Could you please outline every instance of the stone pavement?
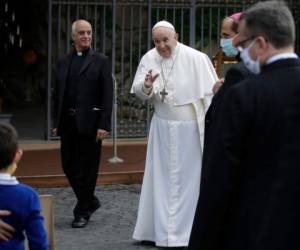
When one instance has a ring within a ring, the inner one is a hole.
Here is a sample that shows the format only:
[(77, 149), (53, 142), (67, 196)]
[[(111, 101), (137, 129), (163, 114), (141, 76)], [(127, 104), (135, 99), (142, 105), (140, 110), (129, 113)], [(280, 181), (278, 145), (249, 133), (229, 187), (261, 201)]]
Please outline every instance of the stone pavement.
[(132, 235), (135, 224), (141, 185), (136, 184), (134, 185), (122, 185), (96, 186), (96, 194), (102, 204), (101, 208), (96, 211), (91, 218), (89, 223), (86, 228), (78, 229), (73, 229), (70, 225), (73, 218), (72, 212), (75, 202), (75, 198), (72, 192), (71, 188), (40, 188), (36, 190), (40, 194), (52, 194), (55, 200), (54, 207), (55, 233), (56, 250), (130, 250), (165, 249), (142, 245), (132, 240)]

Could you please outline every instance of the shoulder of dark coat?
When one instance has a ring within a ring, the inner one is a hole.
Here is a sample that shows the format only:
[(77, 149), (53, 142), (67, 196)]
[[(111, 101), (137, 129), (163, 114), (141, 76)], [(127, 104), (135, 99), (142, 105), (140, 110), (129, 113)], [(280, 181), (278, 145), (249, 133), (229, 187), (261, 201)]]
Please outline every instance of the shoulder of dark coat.
[(257, 86), (261, 85), (262, 80), (261, 76), (249, 73), (252, 74), (247, 77), (244, 77), (244, 79), (240, 81), (231, 88), (233, 91), (238, 91), (236, 92), (242, 93), (246, 96), (248, 96), (257, 91)]
[(108, 56), (107, 56), (104, 54), (97, 51), (94, 51), (93, 49), (93, 55), (100, 59), (103, 59), (108, 60), (109, 59)]
[(253, 76), (253, 72), (252, 74), (246, 67), (243, 62), (239, 62), (239, 63), (233, 65), (228, 71), (230, 73), (235, 72), (246, 77), (251, 76)]

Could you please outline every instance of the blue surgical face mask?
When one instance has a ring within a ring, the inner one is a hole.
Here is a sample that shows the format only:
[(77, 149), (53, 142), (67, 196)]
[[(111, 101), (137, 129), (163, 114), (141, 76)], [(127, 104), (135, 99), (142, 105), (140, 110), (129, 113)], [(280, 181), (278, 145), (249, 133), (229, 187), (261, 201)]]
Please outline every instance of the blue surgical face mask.
[(234, 57), (238, 54), (238, 50), (237, 49), (233, 47), (232, 42), (232, 38), (221, 38), (220, 43), (220, 47), (221, 45), (222, 49), (226, 56), (230, 57)]
[(261, 68), (259, 60), (259, 56), (256, 60), (251, 59), (250, 54), (249, 56), (249, 51), (254, 44), (255, 44), (255, 39), (248, 47), (243, 49), (244, 48), (239, 47), (240, 52), (240, 56), (241, 58), (248, 70), (252, 72), (252, 73), (257, 75), (258, 74), (261, 72)]

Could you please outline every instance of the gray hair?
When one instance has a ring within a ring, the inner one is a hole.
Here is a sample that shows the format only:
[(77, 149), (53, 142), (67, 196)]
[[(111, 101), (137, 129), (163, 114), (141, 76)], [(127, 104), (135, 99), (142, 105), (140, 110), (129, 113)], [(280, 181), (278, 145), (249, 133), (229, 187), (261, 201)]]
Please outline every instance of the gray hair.
[(71, 32), (74, 33), (76, 33), (76, 27), (77, 21), (74, 21), (72, 24), (71, 28)]
[(244, 20), (246, 25), (246, 29), (250, 36), (254, 37), (259, 35), (264, 36), (276, 49), (289, 47), (294, 45), (295, 39), (295, 25), (293, 17), (289, 9), (285, 3), (281, 1), (268, 1), (264, 2), (260, 2), (254, 5), (245, 11), (242, 15), (240, 20)]
[(71, 27), (71, 31), (73, 34), (76, 33), (76, 27), (79, 22), (85, 22), (89, 24), (91, 27), (91, 25), (87, 20), (81, 19), (79, 19), (73, 22)]

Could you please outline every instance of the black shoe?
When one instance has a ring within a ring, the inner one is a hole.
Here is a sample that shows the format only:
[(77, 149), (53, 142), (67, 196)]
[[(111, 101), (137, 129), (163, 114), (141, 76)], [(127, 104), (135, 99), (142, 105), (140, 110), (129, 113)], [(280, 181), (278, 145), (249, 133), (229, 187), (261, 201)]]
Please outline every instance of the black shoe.
[(100, 202), (96, 196), (94, 196), (92, 200), (89, 204), (82, 202), (81, 203), (78, 201), (73, 211), (74, 216), (75, 218), (79, 216), (86, 218), (87, 217), (89, 218), (97, 209), (101, 207), (101, 203)]
[(156, 243), (152, 241), (142, 240), (144, 241), (140, 241), (140, 244), (147, 246), (156, 246)]
[(98, 209), (101, 207), (101, 204), (99, 200), (95, 197), (95, 200), (94, 198), (92, 203), (86, 212), (89, 217)]
[(76, 216), (72, 223), (72, 228), (81, 228), (85, 227), (88, 224), (89, 218), (90, 217)]

